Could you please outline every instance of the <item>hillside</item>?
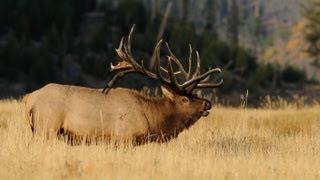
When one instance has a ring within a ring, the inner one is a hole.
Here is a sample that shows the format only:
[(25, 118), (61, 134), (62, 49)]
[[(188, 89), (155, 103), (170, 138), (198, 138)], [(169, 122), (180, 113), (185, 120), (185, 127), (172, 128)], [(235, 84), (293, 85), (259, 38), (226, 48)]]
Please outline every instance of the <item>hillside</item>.
[(305, 71), (309, 78), (315, 78), (319, 77), (319, 75), (316, 67), (312, 66), (313, 59), (308, 55), (307, 50), (308, 45), (304, 38), (304, 32), (306, 24), (306, 20), (303, 19), (298, 22), (289, 28), (289, 32), (286, 39), (282, 39), (280, 38), (275, 41), (273, 45), (265, 49), (263, 56), (263, 59), (266, 61), (278, 64), (282, 67), (289, 65), (293, 65)]
[[(286, 36), (286, 29), (296, 23), (301, 17), (301, 6), (305, 0), (238, 0), (239, 10), (239, 14), (241, 27), (240, 28), (240, 32), (242, 39), (242, 43), (250, 47), (254, 46), (252, 41), (252, 36), (255, 26), (255, 18), (260, 17), (266, 38), (274, 39), (278, 35)], [(208, 8), (208, 2), (211, 1), (215, 3), (215, 8), (212, 6), (216, 12), (216, 26), (220, 32), (220, 36), (224, 37), (225, 35), (227, 13), (231, 0), (199, 0), (195, 1), (189, 0), (179, 0), (174, 2), (171, 15), (178, 18), (182, 18), (184, 12), (183, 8), (188, 7), (187, 14), (188, 12), (188, 20), (195, 22), (197, 28), (201, 30), (205, 27), (206, 21), (206, 14), (204, 13)], [(153, 1), (156, 5), (152, 5), (152, 1), (143, 0), (149, 11), (150, 11), (155, 7), (160, 11), (164, 11), (169, 0)], [(101, 3), (107, 0), (101, 0), (100, 3)], [(183, 3), (187, 3), (187, 5), (183, 5)]]
[[(50, 82), (81, 85), (93, 87), (103, 87), (110, 76), (105, 76), (109, 69), (105, 66), (118, 59), (114, 51), (122, 36), (126, 35), (133, 24), (137, 27), (134, 37), (134, 56), (148, 60), (153, 50), (153, 44), (155, 44), (168, 0), (159, 1), (133, 0), (109, 1), (105, 0), (95, 1), (88, 0), (48, 1), (35, 0), (27, 4), (25, 0), (7, 0), (0, 3), (0, 76), (0, 87), (6, 91), (0, 91), (0, 97), (18, 96), (38, 88)], [(170, 44), (176, 55), (182, 59), (186, 58), (188, 51), (187, 45), (191, 43), (194, 49), (199, 51), (203, 63), (202, 72), (209, 67), (220, 67), (224, 69), (223, 77), (225, 81), (222, 92), (227, 93), (237, 90), (249, 90), (254, 93), (261, 94), (266, 87), (281, 88), (282, 77), (287, 76), (294, 77), (287, 82), (292, 84), (306, 82), (304, 74), (294, 69), (289, 69), (290, 76), (280, 71), (281, 76), (276, 76), (272, 67), (259, 64), (265, 49), (274, 45), (275, 40), (288, 38), (290, 26), (299, 20), (299, 1), (293, 1), (288, 9), (284, 2), (280, 3), (276, 1), (230, 0), (231, 1), (215, 0), (184, 1), (180, 0), (172, 3), (171, 13), (162, 38)], [(141, 77), (134, 80), (123, 80), (123, 85), (138, 89), (152, 84), (147, 81), (141, 81)]]

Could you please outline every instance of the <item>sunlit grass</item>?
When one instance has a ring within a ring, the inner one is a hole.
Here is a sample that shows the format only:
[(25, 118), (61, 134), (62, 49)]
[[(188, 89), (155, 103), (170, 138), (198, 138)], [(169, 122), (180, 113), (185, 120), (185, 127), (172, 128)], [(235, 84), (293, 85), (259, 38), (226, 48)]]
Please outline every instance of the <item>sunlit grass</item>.
[(70, 146), (61, 140), (46, 140), (37, 136), (33, 138), (26, 121), (21, 114), (21, 110), (18, 101), (0, 101), (0, 179), (309, 179), (320, 179), (320, 106), (315, 104), (311, 106), (297, 106), (287, 105), (279, 109), (272, 107), (266, 107), (262, 109), (251, 109), (218, 107), (213, 109), (209, 117), (201, 119), (191, 128), (185, 131), (176, 139), (164, 144), (153, 143), (135, 147), (130, 145), (116, 147), (112, 144)]

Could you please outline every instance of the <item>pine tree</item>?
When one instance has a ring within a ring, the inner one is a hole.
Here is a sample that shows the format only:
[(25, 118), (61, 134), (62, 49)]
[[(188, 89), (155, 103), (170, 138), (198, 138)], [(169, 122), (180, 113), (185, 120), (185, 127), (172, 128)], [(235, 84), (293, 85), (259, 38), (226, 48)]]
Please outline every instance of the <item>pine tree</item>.
[(231, 44), (236, 45), (237, 47), (239, 40), (239, 7), (237, 1), (238, 0), (230, 0), (229, 3), (227, 19), (227, 36)]
[(186, 23), (188, 21), (189, 9), (189, 1), (187, 0), (182, 0), (181, 4), (182, 2), (182, 8), (181, 6), (182, 10), (182, 21)]
[(207, 0), (206, 5), (206, 11), (205, 9), (206, 15), (206, 24), (205, 29), (212, 33), (215, 37), (217, 35), (216, 12), (216, 0)]
[(307, 50), (310, 55), (313, 59), (314, 64), (315, 66), (320, 68), (320, 1), (316, 0), (308, 0), (304, 7), (304, 14), (307, 20), (306, 30), (305, 33), (305, 38), (307, 42), (309, 45)]

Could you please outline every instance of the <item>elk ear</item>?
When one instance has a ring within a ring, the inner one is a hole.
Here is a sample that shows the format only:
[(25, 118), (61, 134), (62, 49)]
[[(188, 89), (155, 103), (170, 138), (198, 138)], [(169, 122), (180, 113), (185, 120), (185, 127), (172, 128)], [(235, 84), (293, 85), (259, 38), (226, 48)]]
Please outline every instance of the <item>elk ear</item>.
[(175, 95), (174, 91), (173, 91), (170, 89), (166, 87), (162, 86), (161, 85), (161, 89), (164, 96), (168, 98), (172, 101), (174, 101), (175, 97), (174, 99)]

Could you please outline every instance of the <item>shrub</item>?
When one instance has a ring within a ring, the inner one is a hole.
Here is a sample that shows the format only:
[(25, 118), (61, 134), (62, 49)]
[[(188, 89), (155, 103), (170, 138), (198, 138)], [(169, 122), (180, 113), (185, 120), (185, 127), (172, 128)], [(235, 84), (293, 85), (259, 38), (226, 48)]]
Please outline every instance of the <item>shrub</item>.
[(250, 77), (249, 82), (249, 86), (251, 89), (255, 89), (256, 86), (266, 87), (270, 85), (273, 79), (273, 74), (274, 76), (275, 71), (274, 67), (270, 64), (260, 64), (254, 73)]
[(304, 72), (293, 66), (289, 65), (290, 66), (285, 67), (282, 72), (281, 74), (283, 81), (287, 82), (288, 83), (302, 83), (306, 81), (306, 76), (305, 72)]

